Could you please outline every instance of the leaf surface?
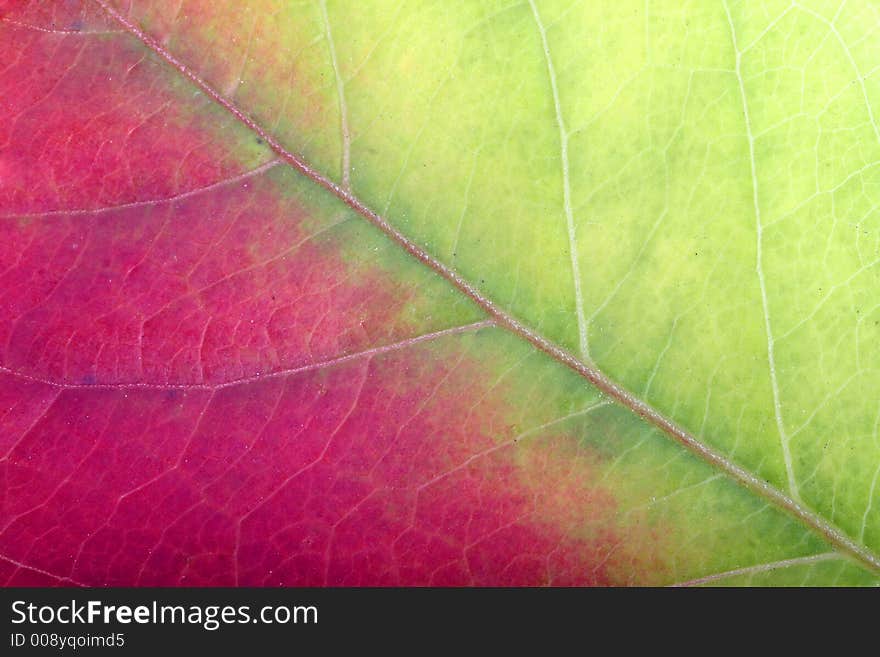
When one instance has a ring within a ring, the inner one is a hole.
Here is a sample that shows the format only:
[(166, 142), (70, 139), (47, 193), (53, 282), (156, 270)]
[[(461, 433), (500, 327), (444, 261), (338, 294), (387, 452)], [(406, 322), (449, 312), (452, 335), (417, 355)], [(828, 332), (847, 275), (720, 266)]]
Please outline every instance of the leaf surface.
[(877, 226), (872, 173), (880, 151), (871, 63), (879, 49), (868, 4), (764, 7), (734, 4), (478, 3), (474, 4), (267, 2), (14, 2), (0, 12), (2, 120), (0, 139), (0, 444), (4, 496), (0, 500), (0, 572), (7, 583), (152, 584), (876, 584), (880, 536), (877, 341)]

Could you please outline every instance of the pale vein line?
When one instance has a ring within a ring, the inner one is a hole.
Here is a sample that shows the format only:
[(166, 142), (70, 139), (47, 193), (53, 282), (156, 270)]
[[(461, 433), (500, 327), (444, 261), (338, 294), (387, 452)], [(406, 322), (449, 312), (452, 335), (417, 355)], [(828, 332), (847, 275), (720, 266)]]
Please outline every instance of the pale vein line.
[(34, 566), (24, 564), (5, 555), (0, 555), (0, 559), (9, 563), (21, 569), (29, 570), (56, 580), (69, 583), (80, 587), (86, 587), (87, 585), (64, 576), (57, 575)]
[(247, 68), (247, 64), (253, 44), (254, 37), (256, 33), (259, 20), (257, 16), (254, 16), (252, 22), (247, 41), (242, 56), (240, 65), (237, 74), (232, 75), (224, 91), (230, 97), (236, 95), (238, 89), (244, 82), (243, 77)]
[(293, 368), (260, 374), (215, 384), (159, 384), (127, 382), (86, 384), (68, 383), (39, 378), (0, 365), (0, 372), (45, 385), (63, 389), (102, 389), (119, 390), (123, 389), (194, 390), (217, 390), (263, 380), (293, 375), (336, 366), (352, 361), (403, 349), (446, 336), (476, 331), (495, 326), (496, 322), (492, 318), (472, 323), (435, 331), (389, 344)]
[[(225, 468), (226, 469), (213, 478), (203, 486), (203, 490), (206, 490), (235, 470), (241, 462), (256, 450), (256, 446), (261, 439), (272, 422), (275, 418), (282, 401), (285, 397), (285, 386), (279, 386), (279, 393), (271, 411), (267, 416), (265, 421), (259, 431), (254, 433), (254, 437), (249, 446), (242, 450), (237, 458)], [(240, 548), (240, 525), (236, 533), (236, 545), (233, 553), (234, 571), (234, 582), (235, 586), (239, 586), (240, 577), (239, 572), (238, 555)], [(302, 427), (295, 437), (299, 437), (304, 427)]]
[[(872, 509), (878, 482), (880, 479), (880, 462), (874, 473), (868, 495), (868, 501), (862, 517), (859, 539), (863, 542), (867, 526), (867, 522)], [(875, 445), (877, 444), (878, 434), (878, 430), (880, 430), (880, 408), (878, 408), (878, 412), (874, 423), (873, 434)]]
[(340, 73), (326, 4), (326, 0), (320, 0), (322, 16), (335, 79), (338, 99), (338, 107), (340, 114), (340, 124), (342, 139), (341, 187), (349, 191), (351, 189), (350, 174), (351, 167), (350, 163), (351, 135), (348, 123), (348, 114), (344, 91), (344, 81)]
[(862, 375), (862, 372), (856, 369), (849, 375), (837, 389), (831, 392), (827, 393), (806, 419), (793, 431), (789, 433), (789, 437), (793, 437), (797, 435), (811, 424), (816, 415), (823, 409), (833, 400), (839, 396), (856, 378)]
[(583, 357), (589, 360), (589, 346), (588, 335), (581, 281), (575, 226), (571, 198), (568, 151), (568, 142), (569, 136), (565, 127), (558, 90), (556, 75), (549, 48), (546, 32), (534, 0), (528, 0), (540, 35), (554, 102), (555, 112), (561, 147), (561, 160), (563, 183), (563, 197), (572, 272), (573, 277), (580, 350)]
[(810, 556), (794, 558), (740, 568), (713, 574), (683, 582), (670, 585), (672, 587), (685, 587), (698, 586), (742, 575), (757, 574), (800, 565), (807, 565), (830, 560), (842, 559), (841, 555), (835, 552), (829, 552)]
[(678, 496), (694, 489), (708, 485), (723, 477), (723, 473), (718, 472), (698, 482), (686, 485), (676, 489), (671, 492), (659, 497), (653, 497), (647, 502), (630, 507), (623, 514), (624, 517), (628, 517), (635, 512), (656, 507), (665, 503)]
[[(279, 494), (293, 482), (302, 475), (315, 467), (324, 460), (339, 431), (344, 427), (356, 410), (361, 399), (366, 382), (369, 377), (369, 360), (364, 367), (364, 373), (347, 411), (343, 417), (337, 422), (332, 432), (328, 436), (320, 453), (308, 463), (299, 468), (271, 490), (260, 500), (259, 504), (250, 509), (237, 521), (236, 532), (236, 544), (232, 559), (239, 561), (241, 529), (247, 519), (269, 504), (274, 497)], [(236, 574), (236, 583), (238, 583), (238, 574)]]
[(48, 415), (53, 406), (58, 400), (63, 392), (61, 389), (54, 393), (54, 396), (51, 401), (47, 403), (40, 413), (34, 418), (15, 441), (0, 458), (0, 463), (9, 460), (11, 456), (17, 449), (43, 421)]
[(524, 438), (542, 430), (591, 413), (595, 410), (611, 405), (613, 401), (607, 398), (602, 398), (584, 408), (546, 422), (536, 427), (524, 431), (516, 436), (512, 439), (514, 443), (521, 441)]
[(256, 168), (235, 176), (218, 181), (205, 186), (190, 190), (173, 196), (151, 199), (92, 209), (66, 209), (34, 213), (15, 213), (0, 215), (0, 219), (24, 219), (57, 216), (94, 215), (147, 206), (169, 204), (221, 188), (235, 184), (259, 175), (280, 164), (281, 160), (276, 158), (265, 163)]
[(613, 403), (610, 399), (604, 398), (582, 409), (554, 419), (522, 432), (510, 439), (491, 446), (484, 450), (474, 453), (457, 465), (448, 470), (440, 473), (416, 487), (417, 494), (454, 474), (461, 471), (474, 462), (501, 450), (515, 446), (526, 437), (578, 417), (583, 417), (598, 409)]
[(645, 399), (649, 399), (650, 390), (654, 380), (658, 372), (664, 357), (671, 347), (676, 330), (678, 322), (684, 314), (684, 313), (678, 315), (674, 318), (665, 344), (659, 353), (643, 390), (642, 395)]
[(841, 282), (831, 286), (826, 293), (810, 312), (797, 322), (776, 339), (780, 342), (790, 336), (801, 327), (813, 319), (838, 290), (850, 284), (856, 278), (865, 272), (880, 264), (880, 257), (854, 271), (850, 276)]
[(482, 146), (473, 153), (471, 166), (468, 179), (465, 187), (462, 208), (459, 215), (457, 223), (456, 230), (450, 252), (452, 261), (456, 261), (461, 232), (465, 217), (469, 208), (469, 199), (474, 178)]
[(773, 19), (752, 41), (742, 48), (742, 53), (747, 52), (755, 46), (771, 32), (795, 7), (797, 5), (793, 3), (784, 10)]
[(880, 478), (880, 463), (874, 473), (868, 495), (868, 503), (863, 514), (862, 519), (859, 536), (860, 541), (864, 542), (864, 537), (867, 527), (867, 522), (872, 509), (877, 487), (878, 481)]
[(864, 80), (866, 76), (862, 75), (860, 69), (854, 59), (849, 48), (842, 36), (837, 29), (834, 23), (842, 10), (846, 3), (844, 0), (841, 4), (833, 20), (829, 21), (818, 13), (807, 7), (797, 4), (797, 7), (826, 25), (832, 33), (840, 45), (846, 57), (856, 76), (856, 81), (859, 85), (864, 101), (872, 128), (877, 141), (880, 142), (880, 129), (874, 115), (872, 106), (865, 85)]
[(18, 27), (48, 34), (66, 36), (81, 36), (125, 34), (124, 30), (86, 30), (64, 29), (50, 29), (38, 26), (7, 18), (0, 18), (0, 22), (7, 23)]
[(725, 472), (737, 483), (781, 509), (841, 550), (851, 555), (874, 573), (880, 572), (880, 556), (864, 545), (858, 543), (826, 518), (809, 509), (779, 489), (739, 465), (728, 456), (702, 442), (686, 430), (614, 381), (607, 374), (572, 354), (527, 326), (495, 304), (468, 281), (410, 239), (348, 190), (344, 189), (315, 169), (301, 157), (288, 150), (264, 128), (218, 92), (156, 40), (103, 0), (93, 0), (110, 16), (181, 75), (189, 80), (210, 98), (266, 142), (290, 167), (345, 203), (412, 257), (451, 284), (489, 314), (498, 326), (505, 329), (575, 372), (598, 389), (665, 434), (672, 440), (709, 465)]
[(742, 52), (738, 48), (735, 28), (729, 9), (727, 0), (722, 1), (728, 21), (736, 59), (735, 69), (745, 122), (749, 151), (753, 203), (756, 223), (756, 270), (760, 289), (764, 324), (767, 342), (767, 357), (773, 400), (774, 414), (781, 445), (790, 493), (795, 500), (799, 500), (799, 493), (792, 462), (788, 435), (784, 426), (774, 352), (774, 339), (770, 322), (769, 305), (763, 268), (762, 235), (763, 229), (759, 201), (758, 181), (756, 169), (754, 140), (742, 72)]

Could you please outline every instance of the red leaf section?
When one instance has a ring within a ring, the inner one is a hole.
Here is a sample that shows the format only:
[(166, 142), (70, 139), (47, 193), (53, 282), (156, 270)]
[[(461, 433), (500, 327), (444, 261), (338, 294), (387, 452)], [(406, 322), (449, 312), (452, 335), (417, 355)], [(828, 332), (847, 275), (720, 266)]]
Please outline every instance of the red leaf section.
[(651, 555), (633, 555), (627, 548), (628, 532), (615, 524), (615, 502), (610, 493), (592, 484), (592, 454), (574, 454), (571, 436), (544, 434), (536, 442), (520, 445), (502, 424), (510, 412), (500, 391), (490, 390), (480, 364), (459, 345), (460, 336), (447, 336), (440, 345), (411, 347), (326, 368), (212, 390), (63, 389), (3, 375), (0, 394), (19, 410), (4, 420), (4, 435), (19, 435), (0, 468), (4, 491), (0, 551), (12, 563), (29, 565), (10, 574), (7, 584), (27, 582), (41, 572), (82, 584), (189, 585), (580, 584), (622, 583), (613, 575), (639, 578), (653, 564)]
[(100, 8), (82, 0), (58, 0), (46, 2), (31, 0), (0, 0), (0, 21), (48, 33), (65, 34), (103, 33), (114, 30)]
[[(19, 97), (21, 88), (45, 90), (31, 110), (12, 108), (0, 126), (11, 126), (8, 146), (0, 150), (0, 159), (17, 173), (0, 186), (0, 276), (0, 351), (3, 366), (29, 376), (73, 383), (211, 384), (282, 370), (407, 337), (414, 330), (396, 318), (418, 292), (409, 282), (393, 282), (383, 271), (356, 268), (318, 238), (351, 214), (340, 209), (336, 216), (315, 216), (298, 198), (278, 192), (273, 161), (248, 173), (223, 150), (223, 131), (199, 118), (204, 106), (167, 88), (169, 73), (123, 37), (101, 38), (40, 32), (14, 24), (0, 38), (0, 53), (14, 64), (0, 77), (3, 98)], [(56, 210), (61, 201), (79, 209), (68, 212)], [(147, 134), (144, 121), (155, 121), (154, 132)], [(165, 108), (156, 115), (144, 103)]]
[(478, 350), (468, 329), (421, 341), (413, 338), (440, 328), (428, 318), (403, 320), (400, 313), (421, 294), (414, 283), (396, 280), (386, 264), (345, 257), (332, 238), (337, 217), (297, 194), (292, 174), (268, 167), (250, 175), (223, 145), (224, 131), (201, 119), (203, 102), (174, 90), (174, 72), (162, 68), (123, 35), (57, 34), (65, 3), (42, 9), (19, 8), (31, 27), (7, 23), (0, 33), (3, 163), (0, 190), (0, 454), (0, 580), (6, 584), (169, 585), (598, 584), (634, 582), (659, 568), (659, 557), (626, 548), (641, 529), (619, 524), (613, 492), (594, 483), (599, 456), (575, 448), (573, 437), (546, 433), (527, 443), (518, 442), (508, 417), (523, 415), (512, 402), (519, 382), (497, 385), (497, 358)]
[[(102, 208), (129, 202), (165, 198), (197, 189), (245, 171), (220, 135), (199, 130), (200, 113), (184, 110), (154, 61), (141, 50), (118, 46), (123, 36), (103, 33), (106, 28), (76, 8), (80, 3), (45, 3), (23, 5), (0, 12), (0, 89), (4, 90), (0, 103), (0, 207), (3, 213)], [(198, 104), (205, 109), (210, 101), (202, 97)]]
[(418, 292), (410, 284), (392, 281), (384, 271), (349, 264), (328, 244), (314, 234), (332, 232), (333, 216), (318, 230), (305, 227), (313, 219), (297, 200), (280, 196), (274, 181), (257, 176), (171, 203), (153, 204), (100, 213), (5, 220), (0, 223), (0, 351), (4, 367), (35, 378), (74, 383), (216, 384), (292, 368), (410, 336), (412, 328), (397, 317)]

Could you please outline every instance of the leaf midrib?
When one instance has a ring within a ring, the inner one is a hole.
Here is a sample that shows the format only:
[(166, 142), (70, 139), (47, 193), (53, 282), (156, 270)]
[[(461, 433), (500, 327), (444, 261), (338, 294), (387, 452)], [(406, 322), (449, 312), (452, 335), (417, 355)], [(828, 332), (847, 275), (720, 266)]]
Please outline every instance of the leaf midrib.
[(601, 391), (643, 419), (702, 460), (726, 474), (741, 485), (779, 508), (822, 537), (839, 551), (850, 556), (871, 572), (880, 574), (880, 556), (866, 546), (855, 541), (827, 519), (806, 507), (763, 479), (759, 478), (707, 444), (624, 388), (595, 366), (584, 362), (500, 308), (467, 280), (419, 246), (364, 203), (352, 192), (320, 173), (299, 156), (289, 151), (260, 125), (212, 87), (155, 39), (141, 29), (104, 0), (94, 0), (123, 30), (136, 38), (179, 73), (188, 79), (210, 98), (258, 136), (287, 164), (335, 196), (362, 216), (413, 257), (450, 283), (484, 310), (496, 323), (577, 373)]

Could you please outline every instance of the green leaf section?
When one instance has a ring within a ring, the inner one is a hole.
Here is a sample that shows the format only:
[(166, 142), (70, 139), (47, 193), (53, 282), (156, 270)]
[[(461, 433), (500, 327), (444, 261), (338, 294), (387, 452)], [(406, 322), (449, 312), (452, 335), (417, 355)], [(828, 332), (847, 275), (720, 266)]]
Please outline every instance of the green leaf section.
[[(434, 2), (288, 3), (264, 0), (241, 10), (237, 2), (197, 3), (174, 14), (165, 4), (139, 7), (135, 18), (219, 90), (331, 178), (351, 185), (354, 194), (529, 327), (597, 366), (695, 435), (809, 507), (872, 550), (880, 550), (880, 301), (880, 214), (880, 75), (880, 14), (867, 2), (830, 3), (640, 2)], [(854, 582), (836, 560), (753, 572), (769, 582), (800, 569), (815, 581)], [(693, 514), (707, 524), (717, 517)]]

